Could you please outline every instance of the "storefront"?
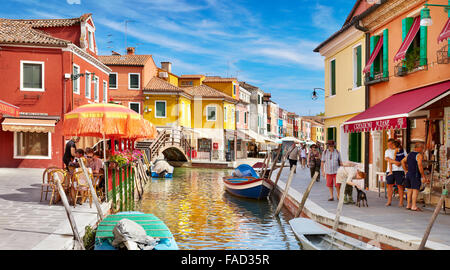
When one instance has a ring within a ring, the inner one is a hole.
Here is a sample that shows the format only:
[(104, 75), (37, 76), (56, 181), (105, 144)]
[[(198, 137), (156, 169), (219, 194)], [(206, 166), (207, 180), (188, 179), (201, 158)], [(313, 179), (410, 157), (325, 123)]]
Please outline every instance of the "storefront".
[(416, 142), (424, 142), (426, 146), (425, 158), (429, 160), (426, 164), (427, 170), (433, 177), (432, 185), (434, 190), (442, 188), (441, 183), (447, 173), (446, 166), (442, 166), (448, 163), (447, 155), (448, 151), (449, 125), (448, 121), (450, 101), (450, 80), (424, 87), (399, 93), (388, 98), (373, 106), (344, 123), (344, 133), (353, 133), (370, 132), (371, 138), (369, 152), (370, 159), (369, 172), (369, 183), (365, 183), (372, 189), (377, 189), (377, 179), (386, 172), (387, 165), (383, 158), (388, 138), (393, 138), (399, 141), (408, 153), (412, 150)]

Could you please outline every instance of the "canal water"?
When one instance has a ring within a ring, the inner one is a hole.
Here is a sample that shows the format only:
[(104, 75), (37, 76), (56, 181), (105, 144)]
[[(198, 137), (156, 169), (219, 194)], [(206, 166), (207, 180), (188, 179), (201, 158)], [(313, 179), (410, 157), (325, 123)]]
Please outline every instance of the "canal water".
[(277, 219), (273, 215), (276, 208), (276, 203), (269, 200), (259, 201), (240, 198), (235, 197), (226, 192), (221, 178), (230, 174), (230, 170), (203, 169), (193, 168), (175, 168), (174, 178), (170, 180), (154, 179), (146, 186), (143, 198), (139, 206), (139, 210), (146, 213), (153, 213), (166, 223), (173, 234), (180, 248), (186, 250), (221, 250), (232, 249), (259, 250), (263, 249), (280, 250), (300, 250), (300, 244), (289, 226), (288, 221), (292, 217), (288, 212), (283, 210)]

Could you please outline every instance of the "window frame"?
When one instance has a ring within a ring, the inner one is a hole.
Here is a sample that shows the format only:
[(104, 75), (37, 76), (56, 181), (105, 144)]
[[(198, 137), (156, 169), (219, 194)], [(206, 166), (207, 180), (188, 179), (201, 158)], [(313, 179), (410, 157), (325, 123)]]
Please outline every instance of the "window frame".
[[(362, 50), (362, 43), (359, 43), (352, 47), (353, 65), (353, 89), (351, 90), (356, 90), (361, 88), (363, 84), (363, 77), (362, 73), (363, 67), (362, 68), (363, 63)], [(357, 84), (358, 80), (358, 59), (357, 52), (359, 47), (360, 49), (361, 57), (360, 65), (360, 69), (359, 73), (361, 77), (360, 78), (360, 83), (359, 87)]]
[(139, 102), (129, 102), (128, 104), (128, 108), (134, 111), (131, 107), (132, 104), (137, 104), (139, 106), (139, 110), (138, 114), (142, 114), (141, 107), (141, 103)]
[[(206, 106), (206, 118), (207, 122), (216, 122), (217, 120), (217, 106), (215, 105), (210, 105)], [(214, 120), (209, 120), (209, 116), (208, 111), (209, 108), (214, 108), (215, 114)]]
[(109, 78), (108, 76), (108, 81), (109, 89), (113, 89), (114, 90), (118, 89), (118, 72), (111, 72), (109, 75), (109, 76), (114, 75), (116, 76), (116, 83), (115, 87), (111, 87), (110, 83), (109, 82)]
[[(155, 100), (155, 105), (154, 103), (155, 108), (155, 112), (154, 117), (157, 118), (161, 119), (166, 118), (167, 118), (167, 101), (165, 100)], [(165, 107), (164, 116), (157, 116), (157, 103), (164, 103), (164, 109)]]
[(14, 132), (13, 139), (13, 159), (29, 159), (44, 160), (48, 160), (52, 159), (52, 136), (51, 132), (47, 132), (48, 140), (48, 156), (35, 156), (33, 155), (19, 156), (17, 152), (18, 134), (21, 132)]
[[(72, 85), (73, 93), (76, 94), (81, 95), (81, 82), (80, 84), (81, 79), (80, 78), (82, 77), (80, 77), (76, 80), (77, 90), (76, 92), (74, 88), (75, 87), (73, 87), (75, 83), (75, 81), (72, 81)], [(80, 74), (81, 70), (79, 65), (75, 64), (73, 64), (72, 69), (72, 71), (73, 75), (77, 75), (73, 73), (75, 66), (78, 70), (78, 74)]]
[[(128, 90), (141, 90), (141, 74), (139, 73), (128, 73)], [(131, 75), (138, 75), (138, 88), (131, 88)]]
[[(330, 83), (329, 88), (330, 90), (329, 97), (333, 97), (336, 96), (337, 92), (336, 85), (337, 85), (336, 80), (336, 58), (333, 58), (329, 60), (329, 77), (330, 75), (329, 82)], [(332, 62), (334, 62), (334, 78), (335, 76), (334, 83), (334, 95), (333, 92), (333, 77), (332, 66)]]
[[(43, 61), (37, 61), (21, 60), (20, 63), (20, 91), (26, 91), (41, 92), (45, 92), (45, 62)], [(42, 87), (40, 88), (31, 88), (23, 87), (23, 77), (24, 79), (23, 68), (24, 64), (40, 64), (42, 67), (41, 71), (42, 81)]]
[(100, 81), (98, 76), (94, 76), (94, 81), (93, 79), (94, 87), (94, 102), (99, 102), (99, 83)]
[(183, 100), (181, 103), (181, 105), (182, 111), (181, 109), (182, 116), (181, 118), (184, 123), (185, 117), (186, 119), (185, 110), (185, 104)]
[(108, 84), (106, 80), (103, 80), (103, 103), (107, 103), (108, 99)]
[[(89, 99), (92, 99), (92, 84), (93, 82), (92, 77), (92, 73), (86, 70), (86, 73), (84, 77), (85, 79), (85, 97)], [(87, 94), (87, 89), (89, 89), (89, 97)], [(88, 80), (89, 82), (86, 81)]]
[(90, 28), (89, 26), (87, 30), (88, 34), (87, 33), (88, 37), (88, 42), (89, 50), (93, 52), (95, 52), (94, 37), (94, 31), (90, 29)]
[(227, 110), (228, 110), (226, 106), (224, 106), (224, 122), (228, 122), (227, 119), (228, 121), (227, 117), (228, 115)]

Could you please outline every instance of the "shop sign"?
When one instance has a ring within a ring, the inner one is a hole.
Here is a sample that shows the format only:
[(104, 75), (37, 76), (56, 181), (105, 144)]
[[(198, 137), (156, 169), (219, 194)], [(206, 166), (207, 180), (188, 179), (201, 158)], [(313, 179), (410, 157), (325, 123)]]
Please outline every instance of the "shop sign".
[(403, 129), (407, 128), (407, 124), (406, 117), (399, 117), (401, 118), (386, 119), (371, 121), (357, 123), (349, 124), (345, 124), (344, 127), (344, 132), (347, 133), (352, 133), (365, 132), (377, 130)]

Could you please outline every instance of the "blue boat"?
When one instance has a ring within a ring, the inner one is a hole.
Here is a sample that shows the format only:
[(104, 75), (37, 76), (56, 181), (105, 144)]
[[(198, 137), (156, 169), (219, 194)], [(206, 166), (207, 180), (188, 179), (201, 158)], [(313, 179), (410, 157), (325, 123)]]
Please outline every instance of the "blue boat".
[(267, 180), (263, 178), (260, 178), (253, 168), (249, 165), (243, 164), (238, 167), (234, 172), (232, 176), (227, 177), (223, 177), (223, 179), (226, 191), (236, 196), (247, 198), (256, 199), (262, 199), (267, 197), (270, 191), (271, 186)]
[(167, 226), (159, 218), (152, 214), (147, 214), (140, 212), (121, 212), (116, 214), (107, 216), (106, 218), (102, 220), (98, 226), (95, 238), (95, 245), (94, 250), (116, 250), (118, 249), (111, 245), (114, 239), (113, 229), (119, 221), (125, 218), (133, 221), (141, 225), (145, 230), (147, 235), (156, 238), (160, 239), (158, 243), (154, 248), (154, 250), (179, 250), (178, 246), (172, 234)]
[[(154, 164), (152, 165), (150, 169), (151, 177), (154, 178), (169, 178), (169, 179), (173, 178), (174, 167), (169, 165), (166, 160), (156, 160)], [(162, 164), (163, 167), (159, 166)]]
[(154, 178), (173, 178), (173, 173), (165, 173), (164, 175), (160, 175), (157, 173), (152, 171), (151, 173), (151, 177)]

